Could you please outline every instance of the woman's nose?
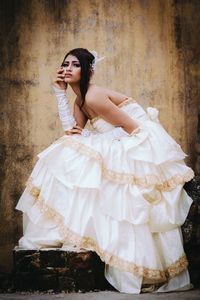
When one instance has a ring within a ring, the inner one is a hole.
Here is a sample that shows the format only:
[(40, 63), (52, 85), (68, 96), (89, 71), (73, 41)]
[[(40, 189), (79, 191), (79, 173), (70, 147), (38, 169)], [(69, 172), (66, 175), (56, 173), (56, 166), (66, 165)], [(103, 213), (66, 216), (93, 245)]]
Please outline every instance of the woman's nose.
[(67, 65), (69, 66), (66, 66), (62, 69), (64, 69), (64, 72), (71, 71), (71, 65)]

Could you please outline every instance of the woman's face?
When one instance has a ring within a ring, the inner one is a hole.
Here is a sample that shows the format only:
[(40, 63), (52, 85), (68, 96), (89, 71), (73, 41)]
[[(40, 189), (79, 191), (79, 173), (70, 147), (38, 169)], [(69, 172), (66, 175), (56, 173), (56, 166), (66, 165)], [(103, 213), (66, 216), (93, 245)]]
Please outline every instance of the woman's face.
[(67, 83), (73, 83), (80, 82), (81, 76), (81, 67), (79, 61), (76, 57), (72, 55), (68, 55), (62, 65), (63, 69), (63, 74), (65, 75), (64, 80)]

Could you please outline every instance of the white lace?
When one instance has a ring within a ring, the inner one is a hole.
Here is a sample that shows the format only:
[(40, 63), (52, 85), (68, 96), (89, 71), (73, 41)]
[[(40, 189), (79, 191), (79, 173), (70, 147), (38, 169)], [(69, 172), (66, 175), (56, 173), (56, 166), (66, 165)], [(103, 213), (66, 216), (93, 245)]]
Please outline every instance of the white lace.
[(60, 119), (62, 124), (63, 129), (66, 131), (72, 129), (76, 124), (76, 122), (72, 114), (71, 113), (70, 107), (67, 99), (65, 91), (57, 88), (54, 86), (53, 85), (53, 90), (54, 90), (57, 101), (58, 110)]

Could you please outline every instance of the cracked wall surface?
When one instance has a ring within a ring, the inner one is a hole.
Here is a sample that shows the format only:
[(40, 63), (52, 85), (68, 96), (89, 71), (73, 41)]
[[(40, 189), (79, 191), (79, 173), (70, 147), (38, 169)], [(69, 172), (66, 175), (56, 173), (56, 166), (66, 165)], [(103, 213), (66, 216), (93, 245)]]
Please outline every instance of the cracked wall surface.
[[(46, 1), (2, 0), (0, 4), (1, 41), (0, 58), (1, 71), (0, 78), (1, 85), (0, 154), (1, 165), (0, 174), (1, 193), (0, 212), (0, 270), (10, 270), (12, 266), (12, 250), (22, 233), (22, 214), (14, 209), (33, 166), (37, 159), (36, 155), (63, 134), (58, 118), (56, 103), (51, 90), (51, 81), (65, 54), (69, 50), (76, 47), (84, 47), (90, 50), (96, 50), (101, 55), (107, 56), (97, 67), (97, 73), (94, 80), (97, 84), (117, 90), (131, 96), (145, 107), (154, 106), (160, 110), (160, 119), (164, 126), (182, 147), (189, 156), (186, 161), (194, 167), (195, 159), (194, 143), (197, 137), (197, 117), (199, 108), (200, 78), (199, 74), (200, 16), (200, 2), (195, 0), (191, 1), (149, 0), (112, 0), (108, 1), (104, 0), (50, 0)], [(74, 98), (73, 94), (69, 91), (69, 96), (72, 104)]]

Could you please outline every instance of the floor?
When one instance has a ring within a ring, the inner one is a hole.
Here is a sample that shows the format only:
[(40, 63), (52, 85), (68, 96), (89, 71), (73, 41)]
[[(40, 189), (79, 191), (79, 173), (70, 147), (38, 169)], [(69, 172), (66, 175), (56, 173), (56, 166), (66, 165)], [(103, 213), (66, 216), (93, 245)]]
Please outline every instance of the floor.
[(80, 293), (68, 293), (70, 294), (62, 293), (57, 294), (27, 293), (2, 294), (0, 294), (0, 300), (6, 299), (9, 300), (36, 300), (34, 299), (41, 300), (61, 300), (59, 299), (66, 300), (159, 300), (196, 300), (200, 300), (200, 289), (194, 289), (189, 291), (183, 292), (177, 292), (153, 294), (154, 293), (148, 294), (142, 294), (138, 295), (128, 294), (123, 294), (123, 293), (107, 291), (103, 292)]

